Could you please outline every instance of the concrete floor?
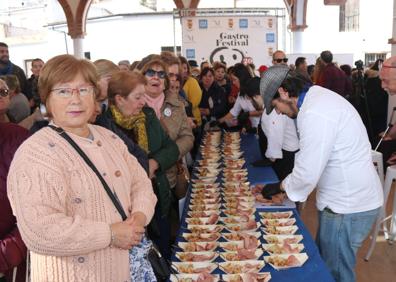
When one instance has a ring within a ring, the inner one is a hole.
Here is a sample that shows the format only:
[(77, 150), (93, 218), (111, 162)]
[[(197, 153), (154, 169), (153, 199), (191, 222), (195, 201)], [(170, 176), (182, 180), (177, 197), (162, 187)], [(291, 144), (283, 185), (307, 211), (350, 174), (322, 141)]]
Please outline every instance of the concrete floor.
[[(377, 243), (369, 261), (367, 263), (364, 259), (368, 249), (371, 238), (367, 238), (358, 253), (356, 272), (357, 278), (357, 282), (396, 282), (396, 242), (392, 245), (388, 244), (384, 239), (382, 232), (377, 239)], [(302, 218), (305, 224), (312, 235), (315, 239), (317, 224), (317, 211), (315, 205), (315, 194), (313, 193), (309, 197), (305, 207), (301, 213)], [(389, 215), (391, 212), (392, 204), (396, 186), (394, 183), (386, 209)]]

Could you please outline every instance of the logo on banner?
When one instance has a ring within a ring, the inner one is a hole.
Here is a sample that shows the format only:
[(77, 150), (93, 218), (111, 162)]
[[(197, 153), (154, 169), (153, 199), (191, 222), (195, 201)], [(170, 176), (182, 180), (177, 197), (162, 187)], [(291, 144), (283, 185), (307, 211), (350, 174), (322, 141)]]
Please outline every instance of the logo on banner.
[(209, 60), (211, 64), (216, 61), (219, 61), (228, 65), (233, 65), (237, 63), (241, 63), (244, 57), (244, 53), (240, 50), (235, 48), (232, 49), (227, 47), (218, 47), (212, 51), (210, 55)]
[(231, 29), (233, 29), (234, 24), (234, 20), (231, 18), (229, 19), (228, 20), (228, 27)]
[(268, 56), (272, 57), (273, 55), (273, 51), (274, 53), (273, 48), (274, 47), (269, 47), (268, 50)]
[(221, 20), (217, 19), (212, 19), (211, 22), (211, 28), (220, 28), (222, 27)]
[(251, 21), (253, 23), (252, 27), (261, 28), (262, 27), (261, 22), (261, 20), (257, 19), (255, 19)]
[(275, 34), (273, 33), (266, 33), (266, 42), (269, 43), (274, 43), (275, 41)]
[(192, 30), (193, 28), (193, 20), (191, 19), (187, 19), (187, 28), (188, 30)]
[(272, 28), (273, 26), (273, 18), (268, 18), (267, 23), (268, 28)]
[(199, 29), (207, 29), (208, 27), (208, 23), (207, 19), (200, 19), (199, 22)]
[(239, 19), (239, 28), (248, 28), (248, 19)]
[(186, 55), (187, 59), (195, 59), (195, 49), (186, 49)]
[(189, 43), (195, 43), (194, 36), (191, 34), (186, 34), (184, 37), (184, 42)]

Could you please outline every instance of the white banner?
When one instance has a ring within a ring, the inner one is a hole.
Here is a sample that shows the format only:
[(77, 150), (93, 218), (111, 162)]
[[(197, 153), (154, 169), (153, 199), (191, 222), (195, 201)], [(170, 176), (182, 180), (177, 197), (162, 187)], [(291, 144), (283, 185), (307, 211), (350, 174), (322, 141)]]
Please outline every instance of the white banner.
[(182, 17), (182, 51), (185, 57), (189, 60), (196, 60), (199, 65), (203, 61), (208, 61), (211, 63), (218, 61), (226, 62), (227, 66), (231, 66), (242, 61), (253, 62), (257, 67), (263, 64), (270, 66), (272, 61), (272, 53), (276, 51), (277, 43), (277, 21), (275, 16), (262, 16), (258, 17), (248, 16), (212, 16), (208, 17)]

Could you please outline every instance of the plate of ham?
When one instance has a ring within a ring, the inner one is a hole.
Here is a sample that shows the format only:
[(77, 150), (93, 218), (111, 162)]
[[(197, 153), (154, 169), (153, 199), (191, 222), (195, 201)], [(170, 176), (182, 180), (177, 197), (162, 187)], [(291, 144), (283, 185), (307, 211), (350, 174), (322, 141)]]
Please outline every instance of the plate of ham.
[(214, 251), (219, 245), (219, 243), (215, 242), (179, 242), (177, 246), (185, 252), (195, 252), (210, 251)]
[(174, 268), (177, 272), (182, 273), (192, 274), (196, 273), (198, 274), (204, 272), (210, 273), (214, 271), (217, 267), (217, 263), (205, 262), (188, 262), (190, 263), (182, 262), (173, 262), (171, 266), (172, 266), (173, 270)]
[(289, 244), (285, 242), (282, 244), (263, 244), (263, 249), (272, 255), (275, 254), (292, 254), (299, 253), (304, 249), (304, 245), (302, 244)]
[(263, 254), (263, 250), (254, 248), (252, 249), (241, 249), (236, 251), (230, 252), (224, 252), (220, 253), (220, 256), (226, 261), (237, 261), (254, 260), (258, 260), (261, 256)]
[(285, 219), (290, 218), (293, 214), (293, 212), (291, 211), (286, 211), (284, 212), (259, 212), (260, 217), (266, 219)]
[(303, 240), (303, 236), (301, 235), (264, 235), (263, 237), (268, 244), (282, 244), (285, 242), (289, 244), (296, 244), (302, 241)]
[(204, 273), (196, 274), (172, 274), (170, 277), (170, 281), (173, 282), (216, 282), (220, 281), (220, 275), (216, 275), (207, 273), (208, 272), (202, 272)]
[(261, 219), (261, 222), (266, 226), (291, 226), (295, 224), (296, 220), (293, 218), (290, 218), (286, 219)]
[(286, 254), (280, 255), (264, 256), (264, 260), (274, 268), (278, 270), (286, 269), (294, 267), (300, 267), (307, 261), (308, 257), (306, 253), (301, 253), (299, 254)]
[(206, 261), (211, 262), (215, 260), (218, 256), (218, 253), (211, 251), (206, 251), (202, 252), (176, 252), (175, 256), (181, 261), (184, 262), (204, 262)]
[(261, 273), (252, 273), (234, 274), (230, 274), (222, 275), (222, 280), (226, 282), (267, 282), (271, 279), (271, 275), (270, 272), (263, 272)]
[(247, 260), (245, 261), (241, 261), (225, 262), (219, 263), (219, 266), (221, 270), (228, 274), (232, 274), (249, 273), (249, 272), (256, 273), (260, 271), (265, 265), (265, 262), (261, 260), (262, 261), (256, 260)]

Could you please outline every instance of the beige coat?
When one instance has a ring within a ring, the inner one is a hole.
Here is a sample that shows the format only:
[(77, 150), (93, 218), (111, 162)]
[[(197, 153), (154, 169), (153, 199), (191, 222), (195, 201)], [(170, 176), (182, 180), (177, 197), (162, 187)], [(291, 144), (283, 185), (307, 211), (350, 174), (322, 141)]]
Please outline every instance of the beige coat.
[[(193, 148), (194, 138), (191, 127), (187, 124), (187, 116), (185, 110), (185, 106), (182, 100), (183, 98), (174, 93), (168, 92), (165, 96), (164, 104), (161, 108), (161, 123), (172, 140), (176, 142), (180, 152), (179, 158), (183, 157)], [(176, 165), (167, 170), (167, 177), (171, 188), (173, 188), (176, 184), (177, 169)]]

